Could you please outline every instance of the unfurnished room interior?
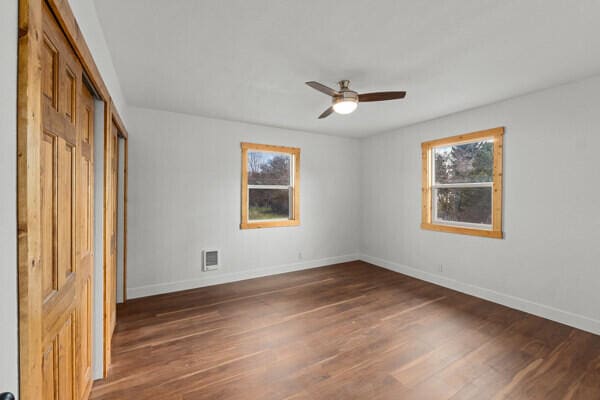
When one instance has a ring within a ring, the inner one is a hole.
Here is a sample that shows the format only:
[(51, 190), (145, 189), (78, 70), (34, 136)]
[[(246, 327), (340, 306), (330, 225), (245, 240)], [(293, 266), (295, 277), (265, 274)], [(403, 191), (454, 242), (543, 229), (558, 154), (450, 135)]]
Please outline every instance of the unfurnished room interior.
[(600, 0), (317, 1), (261, 0), (4, 0), (0, 1), (0, 188), (0, 400), (600, 400)]

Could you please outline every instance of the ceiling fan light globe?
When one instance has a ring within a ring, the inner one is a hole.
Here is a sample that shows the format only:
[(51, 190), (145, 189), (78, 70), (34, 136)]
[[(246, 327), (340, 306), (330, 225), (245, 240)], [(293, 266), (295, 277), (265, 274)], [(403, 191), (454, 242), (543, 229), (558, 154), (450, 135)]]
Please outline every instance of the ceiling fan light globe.
[(356, 110), (358, 104), (356, 100), (350, 99), (344, 99), (333, 104), (333, 108), (336, 113), (346, 115), (344, 114), (349, 114)]

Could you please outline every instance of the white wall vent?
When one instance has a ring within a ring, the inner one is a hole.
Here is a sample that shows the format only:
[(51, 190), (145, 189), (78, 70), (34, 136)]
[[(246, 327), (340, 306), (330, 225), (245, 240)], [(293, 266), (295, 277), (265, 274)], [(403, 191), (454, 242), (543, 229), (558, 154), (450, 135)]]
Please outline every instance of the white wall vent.
[(219, 267), (219, 261), (220, 256), (219, 254), (219, 250), (204, 250), (203, 253), (203, 269), (204, 271), (208, 271), (217, 270)]

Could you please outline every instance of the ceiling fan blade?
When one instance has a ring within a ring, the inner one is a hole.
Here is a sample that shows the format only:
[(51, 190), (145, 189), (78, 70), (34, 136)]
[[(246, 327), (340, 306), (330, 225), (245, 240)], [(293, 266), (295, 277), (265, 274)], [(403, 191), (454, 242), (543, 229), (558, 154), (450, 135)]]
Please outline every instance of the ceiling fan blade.
[(359, 94), (359, 102), (369, 102), (389, 100), (401, 99), (406, 96), (406, 91), (397, 91), (395, 92), (375, 92), (371, 93)]
[(319, 91), (330, 96), (338, 96), (339, 92), (333, 89), (319, 83), (315, 81), (308, 81), (310, 82), (306, 82), (306, 84), (314, 89)]
[(333, 110), (333, 106), (331, 106), (325, 110), (318, 118), (321, 119), (328, 117), (329, 115), (333, 113), (334, 109)]

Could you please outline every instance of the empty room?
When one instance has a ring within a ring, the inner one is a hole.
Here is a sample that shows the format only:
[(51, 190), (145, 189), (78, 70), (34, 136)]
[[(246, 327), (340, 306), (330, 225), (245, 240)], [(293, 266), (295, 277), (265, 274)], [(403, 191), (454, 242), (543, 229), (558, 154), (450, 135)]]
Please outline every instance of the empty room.
[(0, 303), (0, 400), (600, 400), (600, 2), (596, 0), (319, 1), (261, 0), (2, 0), (0, 7)]

